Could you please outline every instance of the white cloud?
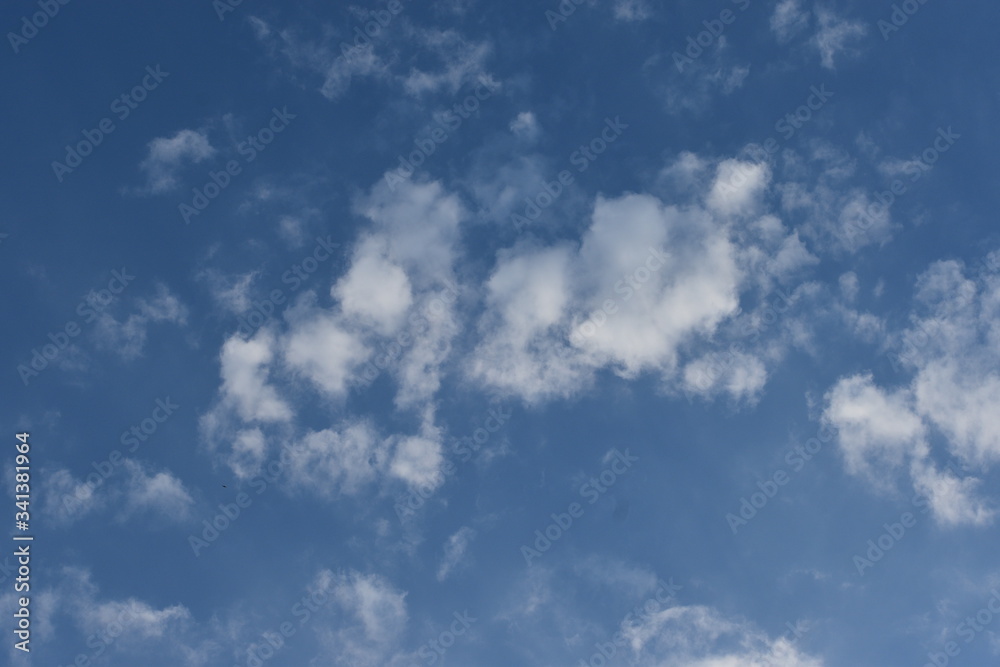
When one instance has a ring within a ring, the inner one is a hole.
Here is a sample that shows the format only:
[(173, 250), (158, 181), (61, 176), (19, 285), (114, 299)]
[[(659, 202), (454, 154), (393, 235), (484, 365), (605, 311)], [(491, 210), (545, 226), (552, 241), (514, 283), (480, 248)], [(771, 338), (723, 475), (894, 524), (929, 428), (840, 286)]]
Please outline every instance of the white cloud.
[(440, 68), (434, 72), (413, 67), (409, 73), (401, 79), (404, 91), (413, 96), (419, 96), (440, 90), (452, 95), (456, 94), (462, 86), (488, 78), (485, 62), (493, 50), (488, 42), (473, 43), (468, 41), (454, 30), (425, 29), (414, 28), (412, 34), (418, 44), (435, 55), (440, 61)]
[(890, 352), (890, 362), (899, 370), (912, 372), (912, 379), (903, 387), (891, 392), (877, 386), (871, 375), (841, 378), (828, 394), (824, 419), (840, 429), (839, 442), (850, 472), (871, 475), (877, 468), (891, 472), (902, 467), (909, 458), (909, 471), (915, 488), (928, 496), (935, 518), (944, 525), (991, 523), (996, 513), (991, 504), (975, 495), (981, 483), (979, 478), (939, 472), (931, 461), (929, 440), (935, 435), (943, 436), (947, 452), (968, 468), (986, 471), (1000, 459), (1000, 421), (994, 400), (1000, 393), (1000, 316), (1000, 273), (988, 257), (977, 277), (966, 277), (963, 264), (955, 261), (936, 262), (917, 279), (916, 308), (911, 315), (912, 326), (891, 339), (895, 349)]
[(518, 114), (510, 124), (510, 130), (515, 136), (528, 142), (533, 142), (537, 140), (541, 133), (541, 129), (534, 113), (530, 111), (526, 111)]
[(308, 433), (287, 450), (288, 477), (292, 484), (325, 498), (336, 498), (342, 495), (355, 495), (374, 481), (384, 468), (388, 457), (388, 448), (371, 426), (363, 422), (343, 425), (340, 430), (329, 429)]
[(258, 274), (254, 271), (243, 274), (228, 276), (214, 269), (209, 269), (199, 273), (198, 277), (206, 282), (212, 298), (214, 302), (228, 313), (239, 315), (249, 310), (252, 304), (252, 286)]
[(820, 53), (822, 66), (828, 69), (835, 69), (835, 60), (841, 56), (857, 54), (858, 50), (854, 44), (867, 34), (867, 26), (859, 21), (852, 21), (838, 17), (833, 12), (818, 7), (816, 12), (819, 28), (813, 39), (813, 43)]
[(374, 45), (369, 44), (356, 47), (347, 55), (339, 54), (325, 67), (325, 79), (320, 89), (321, 94), (328, 99), (336, 100), (343, 96), (349, 88), (351, 81), (356, 77), (366, 77), (375, 76), (379, 78), (385, 78), (389, 71), (389, 64), (380, 56), (376, 52)]
[(887, 393), (876, 386), (871, 375), (857, 375), (840, 379), (826, 397), (827, 406), (823, 419), (839, 430), (838, 438), (848, 471), (854, 474), (863, 474), (876, 481), (884, 471), (901, 467), (909, 457), (923, 458), (927, 451), (926, 430), (921, 420), (913, 411), (912, 402), (906, 392)]
[(770, 19), (770, 26), (780, 42), (784, 42), (788, 40), (807, 26), (810, 18), (809, 12), (801, 8), (801, 0), (779, 0)]
[(278, 394), (274, 387), (268, 384), (269, 367), (274, 355), (275, 340), (270, 330), (262, 329), (251, 340), (244, 340), (238, 336), (233, 336), (224, 343), (221, 354), (222, 395), (224, 403), (232, 405), (244, 421), (274, 422), (287, 421), (292, 417), (292, 409)]
[(738, 401), (743, 400), (752, 403), (758, 399), (766, 383), (767, 371), (764, 362), (755, 356), (739, 352), (715, 352), (701, 357), (686, 364), (683, 371), (683, 390), (688, 393), (710, 397), (725, 392), (733, 399)]
[(417, 288), (426, 288), (430, 282), (451, 277), (458, 238), (459, 223), (467, 216), (457, 195), (447, 193), (439, 182), (419, 183), (408, 180), (392, 190), (382, 181), (372, 188), (370, 194), (357, 202), (356, 211), (373, 222), (373, 231), (384, 236), (389, 255), (404, 268)]
[(369, 355), (369, 350), (358, 336), (348, 331), (340, 320), (330, 312), (310, 309), (298, 314), (288, 313), (293, 318), (290, 330), (281, 340), (282, 355), (289, 367), (309, 380), (316, 387), (332, 397), (343, 397), (347, 393), (350, 380), (354, 377), (358, 366)]
[(227, 463), (238, 479), (246, 480), (260, 473), (269, 451), (266, 436), (260, 428), (254, 428), (240, 430), (233, 435), (232, 440), (231, 451), (227, 458)]
[(165, 285), (158, 284), (156, 296), (151, 299), (140, 298), (136, 302), (137, 306), (136, 311), (129, 315), (122, 323), (105, 310), (98, 316), (94, 331), (101, 347), (115, 352), (126, 360), (132, 360), (141, 356), (145, 345), (150, 324), (164, 322), (176, 324), (182, 326), (186, 324), (188, 311), (186, 307)]
[(390, 466), (389, 471), (392, 476), (404, 481), (409, 485), (414, 487), (435, 488), (443, 482), (443, 476), (440, 469), (444, 460), (440, 440), (419, 436), (407, 436), (399, 439)]
[(82, 479), (78, 481), (68, 469), (57, 469), (48, 473), (45, 484), (44, 512), (54, 523), (67, 525), (91, 514), (109, 509), (117, 509), (114, 519), (121, 523), (138, 517), (143, 518), (155, 517), (169, 521), (182, 521), (187, 518), (195, 502), (181, 481), (168, 471), (149, 472), (149, 468), (138, 461), (125, 458), (113, 464), (106, 459)]
[(635, 656), (631, 664), (653, 667), (764, 667), (772, 665), (787, 667), (822, 667), (824, 663), (820, 660), (804, 654), (785, 638), (771, 639), (746, 622), (726, 618), (716, 610), (705, 606), (675, 606), (652, 614), (642, 621), (633, 623), (623, 623), (621, 628)]
[(478, 534), (472, 527), (463, 527), (448, 538), (444, 548), (444, 555), (437, 572), (437, 581), (442, 582), (451, 574), (454, 569), (464, 562), (468, 547)]
[(56, 523), (63, 524), (72, 522), (104, 507), (107, 503), (107, 497), (101, 488), (104, 480), (98, 472), (90, 484), (86, 479), (77, 481), (68, 469), (56, 469), (45, 474), (43, 484), (44, 490), (42, 507), (44, 514)]
[(180, 480), (167, 471), (161, 471), (148, 474), (145, 467), (137, 461), (127, 459), (122, 465), (129, 476), (125, 490), (124, 506), (119, 515), (121, 519), (149, 513), (174, 521), (184, 521), (189, 515), (195, 502)]
[(147, 157), (138, 165), (147, 177), (146, 191), (155, 194), (159, 194), (175, 189), (178, 184), (177, 173), (185, 162), (199, 163), (211, 157), (216, 152), (209, 141), (206, 133), (188, 129), (178, 131), (173, 137), (158, 137), (149, 143)]
[(339, 300), (342, 310), (346, 316), (360, 319), (363, 323), (373, 325), (381, 335), (386, 336), (394, 333), (401, 324), (414, 299), (409, 279), (403, 269), (389, 260), (385, 255), (386, 248), (383, 239), (369, 238), (358, 245), (350, 269), (346, 275), (337, 282), (331, 290), (331, 295)]
[(804, 214), (805, 219), (801, 227), (802, 233), (818, 245), (831, 247), (834, 251), (854, 253), (871, 244), (883, 245), (891, 241), (893, 229), (898, 226), (892, 223), (889, 210), (881, 206), (862, 190), (856, 188), (838, 189), (832, 181), (833, 174), (827, 170), (813, 188), (798, 182), (783, 183), (778, 186), (783, 210), (788, 215)]
[(744, 350), (726, 363), (724, 371), (706, 381), (704, 371), (721, 357), (718, 352), (703, 353), (684, 363), (681, 353), (718, 335), (734, 336), (719, 329), (739, 316), (740, 294), (754, 280), (762, 290), (773, 291), (775, 281), (785, 281), (818, 262), (795, 231), (791, 231), (775, 216), (762, 214), (771, 174), (768, 164), (731, 159), (712, 162), (692, 154), (683, 154), (660, 174), (660, 184), (687, 194), (690, 203), (671, 207), (653, 195), (628, 193), (616, 198), (598, 197), (578, 249), (565, 242), (543, 247), (524, 241), (498, 253), (495, 267), (485, 286), (485, 311), (479, 321), (480, 340), (465, 367), (470, 376), (496, 390), (533, 402), (570, 395), (589, 386), (597, 369), (607, 368), (628, 379), (645, 372), (656, 372), (666, 385), (709, 397), (724, 393), (739, 401), (754, 402), (762, 390), (768, 374), (766, 363), (781, 359), (780, 347), (764, 351)]
[(617, 20), (627, 22), (633, 22), (642, 21), (652, 16), (653, 12), (648, 0), (615, 0), (614, 11), (614, 15)]
[(326, 659), (354, 667), (382, 667), (395, 663), (394, 656), (400, 645), (408, 620), (406, 593), (399, 591), (380, 575), (366, 575), (353, 570), (336, 573), (324, 569), (317, 577), (314, 590), (327, 592), (333, 599), (338, 613), (337, 621), (317, 630)]
[(723, 215), (751, 214), (760, 206), (760, 198), (770, 182), (770, 168), (764, 163), (741, 162), (735, 159), (729, 159), (720, 163), (717, 168), (716, 179), (707, 198), (708, 208)]

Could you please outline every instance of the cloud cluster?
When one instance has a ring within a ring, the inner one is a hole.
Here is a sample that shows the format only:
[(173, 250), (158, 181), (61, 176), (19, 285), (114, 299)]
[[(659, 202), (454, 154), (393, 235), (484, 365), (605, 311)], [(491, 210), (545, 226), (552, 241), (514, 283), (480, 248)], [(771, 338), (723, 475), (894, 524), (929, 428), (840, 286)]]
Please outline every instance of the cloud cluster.
[(838, 440), (848, 472), (862, 476), (880, 487), (903, 471), (908, 472), (914, 489), (926, 496), (937, 520), (944, 525), (989, 524), (995, 517), (994, 503), (980, 496), (981, 477), (954, 470), (942, 470), (934, 461), (931, 442), (942, 438), (948, 454), (961, 462), (964, 470), (985, 472), (1000, 460), (1000, 420), (994, 404), (1000, 389), (1000, 273), (996, 269), (1000, 253), (989, 255), (978, 274), (969, 277), (965, 265), (956, 261), (939, 261), (918, 277), (911, 325), (894, 338), (900, 353), (893, 353), (893, 363), (913, 375), (908, 383), (894, 389), (878, 385), (871, 373), (843, 377), (828, 391), (823, 419), (840, 430)]

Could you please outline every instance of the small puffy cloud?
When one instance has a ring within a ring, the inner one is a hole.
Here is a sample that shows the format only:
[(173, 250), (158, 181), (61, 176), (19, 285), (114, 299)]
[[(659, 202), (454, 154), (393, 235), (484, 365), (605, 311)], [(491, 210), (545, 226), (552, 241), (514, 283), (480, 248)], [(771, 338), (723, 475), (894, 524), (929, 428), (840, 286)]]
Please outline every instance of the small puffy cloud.
[(925, 460), (914, 463), (912, 472), (915, 490), (925, 496), (938, 521), (946, 525), (971, 525), (982, 526), (992, 523), (996, 515), (996, 508), (987, 501), (979, 496), (978, 491), (982, 485), (982, 480), (972, 477), (960, 478), (951, 471), (941, 472)]
[(124, 508), (119, 516), (124, 519), (134, 516), (148, 513), (172, 520), (181, 521), (187, 518), (194, 504), (193, 499), (181, 481), (168, 471), (161, 471), (149, 474), (143, 465), (133, 460), (126, 460), (123, 465), (129, 476), (126, 486)]
[(385, 466), (388, 455), (388, 448), (371, 426), (363, 422), (343, 425), (340, 430), (330, 429), (308, 433), (297, 442), (290, 446), (284, 456), (288, 462), (287, 475), (293, 485), (325, 498), (336, 498), (342, 495), (355, 495), (368, 485), (375, 481)]
[(225, 403), (232, 405), (244, 421), (273, 422), (288, 421), (292, 415), (292, 409), (278, 394), (275, 388), (268, 383), (269, 366), (274, 356), (275, 341), (272, 332), (263, 328), (252, 340), (244, 340), (238, 336), (231, 337), (223, 346), (221, 353), (222, 396)]
[(95, 325), (95, 334), (101, 347), (115, 351), (125, 360), (132, 360), (141, 356), (147, 339), (148, 328), (151, 324), (165, 322), (180, 325), (186, 325), (188, 309), (165, 285), (158, 284), (156, 294), (152, 299), (141, 298), (136, 301), (136, 311), (129, 315), (123, 322), (119, 322), (108, 311), (101, 312)]
[(615, 0), (614, 9), (614, 15), (617, 20), (625, 22), (633, 22), (642, 21), (652, 16), (653, 11), (648, 0)]
[(46, 476), (43, 512), (57, 524), (67, 525), (94, 513), (113, 508), (119, 508), (113, 518), (120, 523), (139, 517), (155, 517), (169, 521), (182, 521), (187, 519), (194, 504), (194, 500), (182, 482), (169, 471), (152, 471), (145, 465), (133, 459), (122, 459), (115, 465), (106, 460), (99, 463), (100, 471), (93, 470), (83, 479), (77, 480), (68, 469), (56, 469)]
[(875, 385), (871, 375), (857, 375), (840, 379), (826, 397), (827, 407), (824, 413), (824, 421), (836, 428), (839, 434), (839, 443), (848, 471), (854, 474), (865, 474), (874, 479), (885, 469), (894, 469), (903, 465), (910, 456), (922, 457), (926, 450), (926, 430), (920, 418), (914, 413), (911, 400), (906, 392), (887, 393)]
[(337, 282), (331, 290), (331, 295), (338, 299), (342, 310), (347, 317), (359, 319), (362, 323), (374, 326), (381, 335), (390, 335), (397, 330), (414, 299), (410, 282), (404, 270), (386, 258), (384, 244), (375, 239), (369, 239), (357, 248), (352, 264), (347, 274)]
[(446, 192), (440, 182), (418, 183), (408, 180), (392, 189), (384, 182), (378, 183), (367, 196), (357, 202), (355, 210), (373, 223), (372, 231), (384, 237), (389, 256), (403, 267), (417, 288), (426, 288), (428, 283), (450, 277), (453, 270), (460, 222), (467, 216), (457, 195)]
[(402, 480), (412, 487), (435, 488), (443, 482), (443, 475), (440, 470), (444, 460), (441, 442), (430, 438), (419, 436), (407, 436), (399, 439), (389, 469), (390, 475)]
[(206, 283), (213, 301), (226, 312), (236, 315), (244, 313), (250, 309), (252, 304), (252, 286), (258, 274), (254, 271), (238, 275), (226, 275), (214, 269), (209, 269), (199, 273), (198, 277)]
[(283, 358), (291, 369), (309, 380), (314, 386), (330, 396), (339, 397), (346, 395), (349, 383), (355, 376), (358, 365), (367, 357), (369, 352), (359, 336), (347, 330), (338, 318), (327, 312), (318, 310), (307, 312), (301, 316), (296, 315), (290, 330), (281, 340), (280, 344)]
[(439, 68), (435, 70), (412, 68), (410, 72), (402, 78), (403, 90), (410, 95), (417, 97), (441, 90), (453, 96), (465, 85), (475, 82), (480, 82), (489, 77), (484, 63), (492, 52), (492, 46), (487, 42), (470, 42), (459, 33), (453, 30), (431, 29), (414, 29), (413, 36), (418, 44), (429, 52), (434, 54), (440, 62)]
[(820, 53), (822, 66), (830, 70), (835, 69), (835, 60), (841, 56), (853, 55), (858, 52), (857, 42), (867, 34), (867, 27), (864, 23), (841, 18), (837, 16), (830, 10), (818, 8), (816, 12), (818, 26), (818, 30), (813, 39), (813, 44)]
[(336, 660), (338, 664), (348, 664), (354, 667), (382, 667), (394, 662), (408, 622), (408, 613), (405, 599), (407, 593), (399, 591), (380, 575), (358, 573), (354, 570), (335, 573), (325, 569), (317, 577), (313, 589), (327, 593), (334, 601), (336, 620), (316, 630), (322, 649), (321, 656), (330, 661)]
[(186, 129), (178, 132), (171, 137), (156, 138), (149, 143), (147, 157), (138, 165), (147, 177), (146, 191), (153, 194), (160, 194), (175, 189), (178, 185), (177, 173), (186, 162), (199, 163), (213, 156), (216, 151), (211, 145), (205, 132)]
[(802, 8), (802, 0), (779, 0), (770, 19), (770, 26), (780, 42), (785, 42), (805, 28), (809, 24), (810, 13)]
[(358, 46), (352, 46), (351, 50), (346, 53), (342, 52), (336, 56), (325, 66), (324, 81), (320, 89), (321, 94), (333, 102), (343, 96), (348, 90), (353, 79), (357, 77), (369, 77), (384, 78), (388, 76), (389, 64), (377, 53), (374, 44), (365, 44)]
[(98, 481), (103, 482), (99, 473), (94, 473), (90, 482), (86, 478), (78, 481), (69, 470), (61, 468), (47, 472), (44, 476), (42, 502), (43, 513), (54, 522), (60, 524), (67, 524), (102, 508), (107, 504), (107, 497)]
[(468, 547), (477, 535), (477, 531), (469, 527), (463, 527), (448, 538), (444, 548), (444, 555), (437, 572), (437, 579), (440, 583), (445, 580), (452, 572), (457, 567), (464, 562), (465, 557)]
[(526, 111), (518, 114), (510, 124), (510, 130), (516, 137), (530, 143), (536, 141), (542, 132), (534, 112)]
[(683, 372), (683, 390), (687, 393), (710, 397), (724, 392), (737, 401), (756, 402), (767, 381), (767, 371), (764, 362), (756, 356), (740, 352), (711, 353), (692, 361), (685, 366)]
[(743, 162), (733, 158), (720, 163), (717, 168), (716, 179), (706, 200), (709, 209), (724, 215), (751, 214), (759, 207), (760, 199), (770, 181), (770, 170), (766, 163)]

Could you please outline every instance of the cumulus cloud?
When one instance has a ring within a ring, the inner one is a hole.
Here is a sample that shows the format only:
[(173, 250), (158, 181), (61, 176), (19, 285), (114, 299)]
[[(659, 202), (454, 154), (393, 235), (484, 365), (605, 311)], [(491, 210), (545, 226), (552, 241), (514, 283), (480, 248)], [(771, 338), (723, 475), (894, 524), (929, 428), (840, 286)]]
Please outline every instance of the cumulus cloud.
[(350, 380), (355, 377), (357, 368), (369, 352), (359, 336), (348, 330), (335, 315), (322, 309), (311, 309), (303, 312), (295, 311), (292, 327), (280, 343), (283, 358), (292, 369), (310, 381), (316, 388), (333, 397), (342, 397), (346, 394)]
[(841, 378), (827, 394), (824, 420), (841, 430), (838, 439), (848, 471), (872, 479), (877, 474), (908, 470), (915, 489), (927, 496), (937, 521), (947, 525), (990, 523), (994, 517), (993, 503), (979, 497), (980, 477), (941, 471), (931, 462), (931, 437), (943, 437), (947, 453), (962, 463), (966, 469), (986, 471), (1000, 459), (1000, 419), (993, 403), (1000, 392), (1000, 323), (1000, 253), (993, 253), (984, 260), (975, 276), (966, 276), (966, 267), (958, 261), (936, 262), (918, 278), (911, 327), (891, 337), (895, 348), (889, 358), (895, 369), (913, 374), (908, 383), (892, 391), (878, 386), (871, 374)]
[(335, 284), (331, 291), (332, 296), (338, 299), (345, 315), (373, 325), (380, 334), (388, 336), (397, 330), (414, 299), (410, 282), (404, 270), (387, 258), (384, 239), (369, 239), (359, 245), (348, 273)]
[(251, 340), (244, 340), (238, 336), (231, 337), (224, 344), (221, 353), (222, 398), (225, 403), (231, 404), (244, 421), (273, 422), (290, 420), (293, 410), (278, 394), (275, 388), (268, 383), (268, 366), (274, 355), (275, 339), (270, 330), (262, 329)]
[(333, 599), (336, 620), (317, 630), (323, 654), (335, 663), (356, 667), (378, 667), (396, 663), (396, 658), (409, 618), (406, 602), (406, 593), (397, 589), (384, 578), (378, 575), (361, 573), (354, 570), (335, 573), (324, 569), (317, 576), (313, 589), (327, 594)]
[(361, 422), (343, 425), (340, 430), (330, 429), (308, 433), (297, 443), (289, 448), (287, 455), (288, 469), (287, 474), (291, 482), (298, 487), (307, 489), (322, 497), (335, 498), (341, 495), (354, 495), (375, 480), (385, 465), (389, 454), (388, 446), (368, 423)]

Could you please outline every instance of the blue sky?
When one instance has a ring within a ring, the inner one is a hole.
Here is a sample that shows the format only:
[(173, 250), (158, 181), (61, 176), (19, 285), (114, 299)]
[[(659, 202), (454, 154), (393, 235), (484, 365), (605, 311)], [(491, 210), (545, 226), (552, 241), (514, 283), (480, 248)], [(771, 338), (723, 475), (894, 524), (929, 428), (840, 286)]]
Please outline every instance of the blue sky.
[(0, 604), (8, 621), (0, 663), (17, 665), (466, 666), (808, 667), (995, 664), (1000, 654), (1000, 572), (996, 565), (1000, 446), (1000, 256), (995, 28), (1000, 12), (994, 4), (780, 0), (383, 1), (367, 3), (175, 2), (166, 7), (26, 0), (4, 8), (6, 89), (0, 263), (5, 289), (4, 489), (14, 524), (16, 432), (31, 433), (31, 654), (14, 648), (14, 541), (0, 551)]

